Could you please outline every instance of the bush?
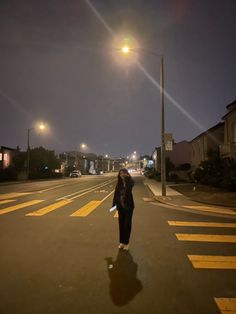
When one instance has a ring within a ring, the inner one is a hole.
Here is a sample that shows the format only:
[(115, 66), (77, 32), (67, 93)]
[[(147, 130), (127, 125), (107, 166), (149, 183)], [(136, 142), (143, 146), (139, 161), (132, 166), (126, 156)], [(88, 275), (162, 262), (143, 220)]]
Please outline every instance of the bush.
[(158, 171), (157, 171), (153, 168), (145, 168), (145, 170), (144, 175), (149, 178), (151, 179), (155, 179), (158, 178), (159, 174), (160, 175)]
[(195, 171), (194, 175), (194, 179), (199, 183), (227, 189), (231, 191), (236, 191), (236, 162), (232, 160), (229, 162), (225, 160), (221, 160), (217, 154), (209, 154), (209, 159), (201, 163), (199, 167)]
[(177, 170), (186, 171), (190, 170), (191, 166), (191, 164), (189, 163), (183, 163), (185, 164), (180, 164), (177, 169)]
[(175, 173), (170, 173), (170, 175), (168, 177), (168, 181), (175, 182), (175, 183), (179, 183), (180, 180), (178, 175)]
[(10, 166), (4, 169), (0, 172), (0, 180), (3, 181), (8, 181), (17, 180), (17, 172), (15, 168), (16, 167)]

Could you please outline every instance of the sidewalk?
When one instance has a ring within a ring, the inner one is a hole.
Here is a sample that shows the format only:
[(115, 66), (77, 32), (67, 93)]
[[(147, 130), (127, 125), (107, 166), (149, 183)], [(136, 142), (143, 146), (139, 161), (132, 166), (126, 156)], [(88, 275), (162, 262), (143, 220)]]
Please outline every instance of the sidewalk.
[(201, 211), (234, 216), (236, 217), (236, 207), (229, 207), (219, 203), (216, 205), (211, 203), (209, 204), (203, 203), (199, 196), (199, 200), (193, 200), (185, 195), (177, 191), (171, 187), (171, 184), (167, 184), (166, 189), (166, 196), (161, 196), (161, 183), (151, 179), (145, 178), (144, 182), (150, 190), (154, 196), (155, 200), (170, 206), (186, 209)]

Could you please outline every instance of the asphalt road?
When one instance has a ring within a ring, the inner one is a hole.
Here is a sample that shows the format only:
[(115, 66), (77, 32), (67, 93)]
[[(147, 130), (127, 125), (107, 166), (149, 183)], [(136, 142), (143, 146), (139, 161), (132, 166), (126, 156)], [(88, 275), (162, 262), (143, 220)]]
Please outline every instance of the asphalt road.
[[(136, 207), (134, 213), (130, 252), (118, 251), (118, 222), (115, 213), (109, 213), (116, 178), (115, 174), (102, 176), (88, 176), (76, 179), (57, 180), (5, 185), (0, 185), (0, 314), (43, 314), (113, 313), (208, 314), (222, 313), (216, 302), (220, 303), (219, 307), (234, 306), (234, 301), (230, 298), (236, 298), (236, 246), (235, 242), (236, 230), (235, 220), (221, 218), (172, 209), (152, 201), (150, 193), (144, 184), (141, 176), (135, 176), (134, 196)], [(190, 226), (193, 222), (208, 224), (198, 226)], [(185, 222), (186, 226), (178, 226), (180, 221)], [(213, 226), (207, 223), (219, 223)], [(225, 256), (229, 257), (229, 261), (225, 260)], [(213, 255), (213, 260), (207, 260)]]

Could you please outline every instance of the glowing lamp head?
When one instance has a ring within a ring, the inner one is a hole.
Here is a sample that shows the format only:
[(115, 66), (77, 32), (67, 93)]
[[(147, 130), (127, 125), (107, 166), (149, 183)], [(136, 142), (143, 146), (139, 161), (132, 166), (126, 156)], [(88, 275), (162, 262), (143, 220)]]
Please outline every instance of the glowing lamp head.
[(124, 54), (128, 54), (130, 52), (130, 48), (128, 46), (124, 46), (123, 48), (122, 46), (122, 51)]
[(40, 124), (39, 127), (40, 130), (44, 130), (45, 129), (45, 125), (44, 124)]

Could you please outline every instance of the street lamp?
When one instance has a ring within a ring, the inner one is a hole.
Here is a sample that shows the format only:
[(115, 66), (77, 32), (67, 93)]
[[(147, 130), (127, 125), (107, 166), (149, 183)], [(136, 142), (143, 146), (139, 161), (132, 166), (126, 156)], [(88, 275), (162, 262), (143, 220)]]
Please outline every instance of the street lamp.
[(130, 48), (128, 46), (124, 46), (123, 48), (122, 46), (122, 51), (124, 54), (128, 54), (130, 52)]
[(105, 157), (107, 160), (107, 171), (110, 172), (110, 158), (108, 154), (106, 154)]
[[(152, 55), (157, 56), (160, 58), (160, 92), (161, 112), (161, 176), (162, 192), (162, 196), (166, 196), (166, 178), (165, 157), (165, 123), (164, 102), (164, 56), (161, 54), (159, 54), (147, 51), (142, 49), (143, 52), (148, 53)], [(127, 45), (121, 48), (122, 52), (127, 55), (130, 51), (137, 52), (139, 51), (137, 50), (132, 48), (131, 50)]]
[[(34, 130), (35, 128), (36, 130), (36, 127), (31, 127), (33, 128), (28, 128), (27, 133), (27, 178), (29, 181), (30, 165), (30, 131)], [(37, 128), (42, 131), (45, 130), (45, 126), (42, 122)]]
[(87, 171), (88, 155), (87, 156), (88, 149), (88, 145), (85, 143), (81, 143), (80, 146), (80, 148), (83, 154), (83, 160), (84, 158), (83, 167), (85, 173)]
[(84, 143), (83, 143), (80, 145), (82, 149), (87, 149), (87, 145)]

